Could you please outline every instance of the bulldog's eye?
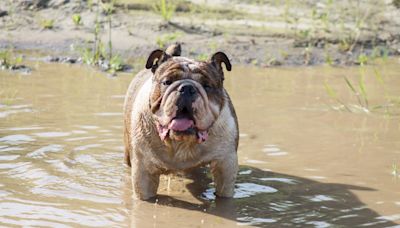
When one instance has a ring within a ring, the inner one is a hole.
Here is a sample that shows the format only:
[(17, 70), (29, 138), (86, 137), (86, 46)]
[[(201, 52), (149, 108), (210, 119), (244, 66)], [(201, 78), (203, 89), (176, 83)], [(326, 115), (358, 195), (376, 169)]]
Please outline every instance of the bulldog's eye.
[(203, 86), (203, 87), (207, 92), (211, 90), (212, 89), (210, 85), (206, 84), (204, 85)]
[(172, 83), (172, 81), (170, 80), (164, 80), (166, 81), (162, 81), (161, 84), (165, 86), (171, 85)]

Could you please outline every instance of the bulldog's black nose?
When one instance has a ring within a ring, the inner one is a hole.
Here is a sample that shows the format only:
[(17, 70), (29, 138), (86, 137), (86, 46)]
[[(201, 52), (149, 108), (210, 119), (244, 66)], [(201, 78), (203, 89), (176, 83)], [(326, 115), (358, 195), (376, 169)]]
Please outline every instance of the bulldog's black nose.
[(189, 84), (183, 84), (185, 85), (181, 85), (178, 89), (178, 91), (179, 91), (181, 95), (192, 96), (196, 94), (196, 90), (193, 85)]

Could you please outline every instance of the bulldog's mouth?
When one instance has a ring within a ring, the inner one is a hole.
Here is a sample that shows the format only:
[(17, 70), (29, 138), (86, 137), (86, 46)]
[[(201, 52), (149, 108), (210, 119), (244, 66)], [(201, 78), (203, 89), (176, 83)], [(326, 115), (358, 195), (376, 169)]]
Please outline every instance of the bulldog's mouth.
[(195, 125), (195, 121), (189, 118), (185, 117), (177, 117), (172, 119), (170, 123), (166, 126), (162, 126), (162, 125), (158, 123), (157, 127), (160, 138), (164, 141), (169, 135), (172, 130), (175, 134), (180, 135), (196, 135), (198, 144), (199, 143), (201, 143), (207, 140), (208, 136), (207, 130), (199, 130)]

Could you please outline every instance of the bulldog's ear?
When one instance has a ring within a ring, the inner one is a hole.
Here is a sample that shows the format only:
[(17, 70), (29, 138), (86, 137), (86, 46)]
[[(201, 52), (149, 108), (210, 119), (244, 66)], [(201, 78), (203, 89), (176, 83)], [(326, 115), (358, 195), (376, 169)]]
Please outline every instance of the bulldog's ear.
[(232, 67), (230, 62), (226, 54), (222, 52), (216, 52), (211, 58), (211, 62), (220, 69), (222, 69), (221, 63), (223, 62), (224, 63), (227, 70), (230, 71), (231, 71)]
[[(164, 52), (163, 50), (158, 49), (153, 51), (152, 52), (149, 56), (146, 63), (146, 69), (150, 69), (151, 67), (153, 74), (160, 64), (164, 62), (171, 57), (171, 56)], [(158, 61), (155, 61), (156, 60)]]

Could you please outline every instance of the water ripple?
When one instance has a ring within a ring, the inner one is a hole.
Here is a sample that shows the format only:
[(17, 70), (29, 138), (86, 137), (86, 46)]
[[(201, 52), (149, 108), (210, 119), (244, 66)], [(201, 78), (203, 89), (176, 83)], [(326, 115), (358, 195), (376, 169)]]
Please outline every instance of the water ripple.
[(33, 223), (42, 225), (48, 223), (48, 221), (59, 226), (59, 222), (67, 224), (75, 223), (78, 226), (101, 226), (105, 227), (115, 225), (114, 222), (107, 219), (101, 214), (90, 214), (85, 211), (81, 210), (71, 210), (48, 206), (44, 206), (24, 204), (13, 202), (0, 202), (0, 214), (1, 222), (5, 217), (18, 218), (25, 218), (22, 220), (11, 220), (15, 224), (26, 226), (26, 221), (29, 221), (28, 224), (31, 224), (32, 220), (37, 220)]
[(26, 148), (19, 147), (15, 147), (1, 146), (0, 148), (0, 152), (16, 151), (21, 151), (25, 149)]
[(51, 152), (59, 152), (63, 150), (64, 146), (56, 144), (51, 144), (46, 146), (45, 146), (27, 154), (27, 157), (44, 157), (46, 153)]
[[(237, 183), (236, 186), (234, 196), (237, 199), (250, 197), (261, 193), (273, 193), (278, 192), (278, 190), (274, 188), (267, 186), (251, 183)], [(215, 188), (211, 188), (209, 189), (208, 189), (202, 194), (205, 199), (211, 200), (215, 199), (215, 194), (214, 196)]]
[(95, 136), (87, 136), (85, 137), (80, 137), (68, 138), (63, 141), (82, 141), (84, 140), (98, 138)]
[(48, 138), (59, 137), (63, 137), (68, 136), (72, 133), (66, 132), (43, 132), (39, 133), (35, 133), (36, 136), (41, 137)]
[(0, 112), (0, 118), (4, 118), (9, 116), (9, 115), (21, 113), (26, 113), (33, 112), (33, 110), (29, 108), (25, 108), (29, 106), (25, 106), (20, 105), (22, 106), (9, 106), (9, 108), (13, 108), (11, 110), (7, 110)]
[(19, 155), (0, 155), (0, 161), (10, 161), (15, 160), (21, 156)]
[(35, 141), (35, 139), (29, 136), (21, 134), (16, 134), (18, 135), (11, 135), (5, 136), (1, 138), (0, 137), (0, 142), (2, 142), (10, 144), (17, 144), (30, 142)]
[(236, 219), (241, 222), (238, 223), (238, 225), (241, 225), (252, 226), (259, 225), (265, 223), (274, 223), (278, 221), (276, 219), (264, 218), (245, 217), (240, 217)]
[(259, 178), (259, 180), (266, 181), (275, 181), (284, 183), (289, 184), (295, 184), (300, 182), (298, 181), (293, 179), (283, 178)]
[(92, 148), (100, 147), (103, 145), (101, 144), (88, 144), (90, 145), (85, 145), (74, 148), (75, 151), (82, 151)]

